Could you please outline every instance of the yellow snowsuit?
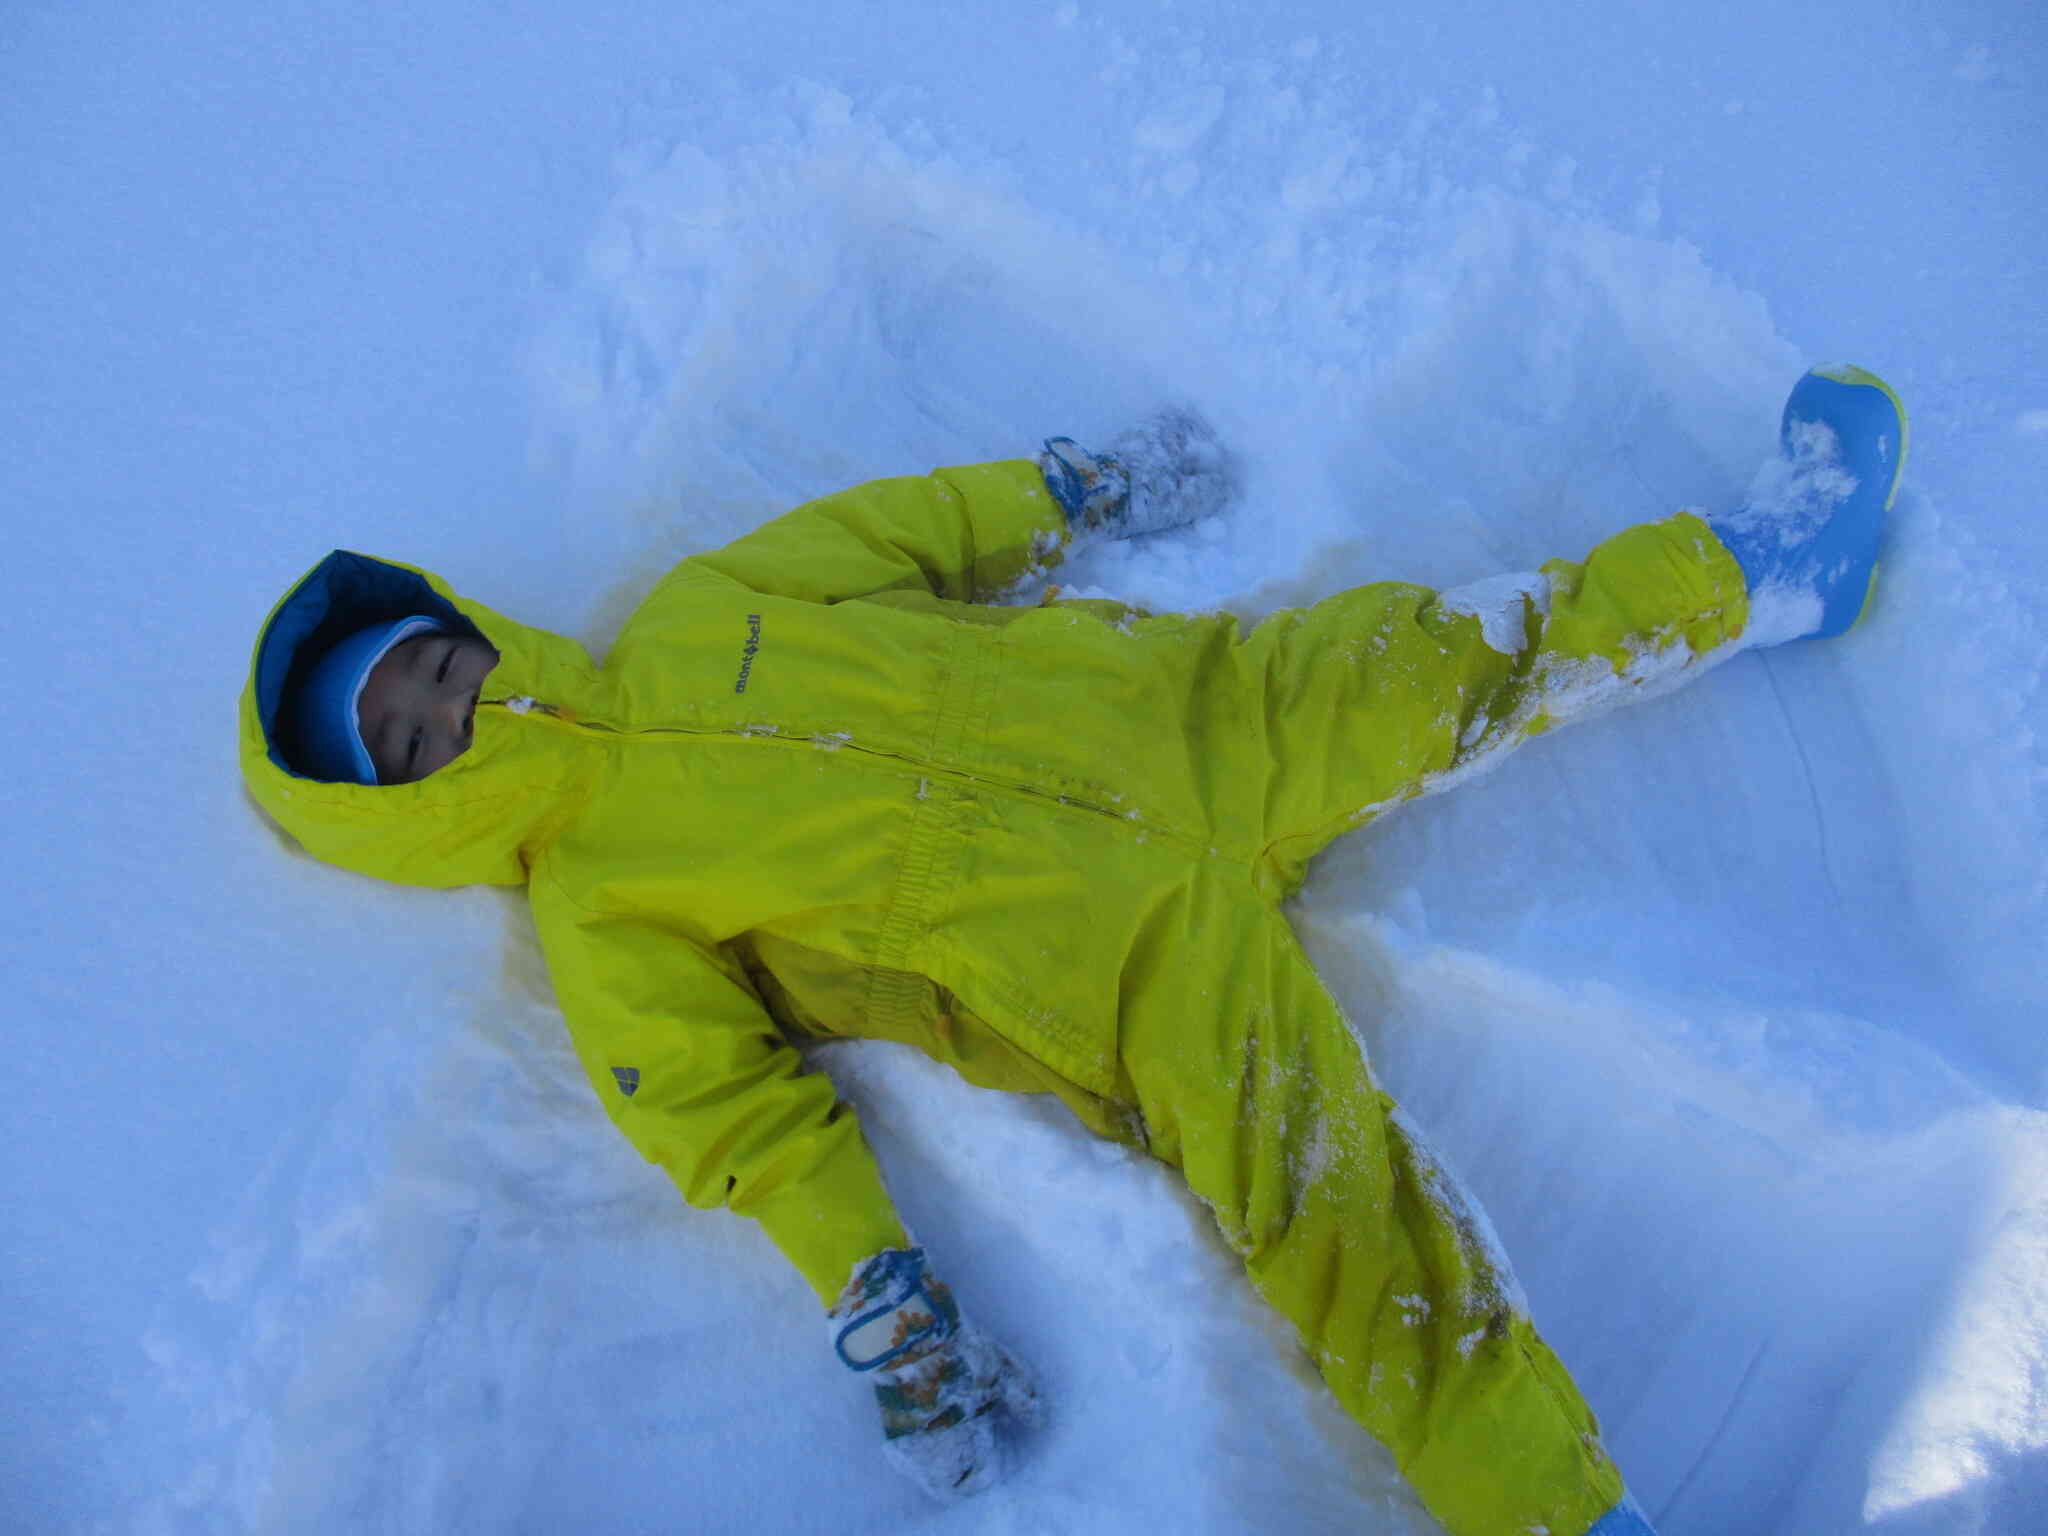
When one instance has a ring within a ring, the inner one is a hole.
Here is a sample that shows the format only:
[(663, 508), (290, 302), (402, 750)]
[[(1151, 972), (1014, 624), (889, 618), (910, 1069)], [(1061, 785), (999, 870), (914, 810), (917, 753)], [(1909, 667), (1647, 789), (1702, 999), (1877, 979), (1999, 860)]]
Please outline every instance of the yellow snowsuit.
[[(865, 485), (803, 507), (720, 550), (684, 560), (647, 596), (599, 669), (573, 641), (513, 622), (407, 566), (336, 554), (296, 587), (267, 621), (241, 711), (242, 763), (256, 798), (314, 854), (365, 873), (414, 884), (524, 883), (574, 1042), (608, 1114), (693, 1202), (754, 1216), (828, 1303), (861, 1258), (907, 1241), (851, 1112), (794, 1048), (805, 1039), (850, 1035), (910, 1041), (981, 1086), (1055, 1093), (1090, 1127), (1180, 1167), (1351, 1414), (1388, 1445), (1434, 1514), (1457, 1536), (1585, 1532), (1616, 1506), (1623, 1486), (1567, 1373), (1536, 1334), (1476, 1217), (1374, 1081), (1356, 1041), (1304, 956), (1279, 905), (1327, 840), (1562, 718), (1667, 683), (1739, 633), (1746, 613), (1740, 570), (1700, 520), (1683, 515), (1611, 538), (1584, 562), (1440, 596), (1415, 585), (1377, 584), (1271, 617), (1245, 634), (1228, 616), (1145, 616), (1112, 604), (974, 605), (1058, 551), (1065, 527), (1032, 462), (1017, 460)], [(390, 788), (314, 782), (287, 770), (274, 735), (294, 653), (393, 613), (442, 611), (469, 621), (500, 651), (467, 754), (421, 782)]]

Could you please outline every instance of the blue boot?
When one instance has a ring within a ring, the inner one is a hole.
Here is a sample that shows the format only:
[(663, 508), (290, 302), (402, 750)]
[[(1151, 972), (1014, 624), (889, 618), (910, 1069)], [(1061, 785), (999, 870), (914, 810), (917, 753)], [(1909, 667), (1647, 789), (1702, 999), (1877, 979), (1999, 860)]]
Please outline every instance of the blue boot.
[(1707, 520), (1742, 568), (1751, 597), (1783, 608), (1790, 620), (1764, 626), (1777, 638), (1839, 635), (1858, 621), (1871, 595), (1883, 529), (1907, 457), (1908, 423), (1902, 403), (1884, 380), (1859, 368), (1845, 365), (1812, 369), (1787, 399), (1781, 422), (1782, 458), (1766, 469), (1742, 510)]

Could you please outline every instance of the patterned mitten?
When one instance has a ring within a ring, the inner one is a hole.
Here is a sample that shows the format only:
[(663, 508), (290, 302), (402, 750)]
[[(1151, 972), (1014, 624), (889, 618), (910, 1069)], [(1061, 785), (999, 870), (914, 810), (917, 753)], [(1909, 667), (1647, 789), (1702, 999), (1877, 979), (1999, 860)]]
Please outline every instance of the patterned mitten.
[(889, 1249), (863, 1260), (828, 1315), (835, 1352), (847, 1367), (870, 1376), (882, 1417), (886, 1457), (933, 1496), (947, 1501), (978, 1493), (1002, 1480), (1011, 1462), (1017, 1428), (1036, 1421), (1039, 1405), (1029, 1376), (1001, 1347), (961, 1319), (947, 1287), (927, 1275), (922, 1249)]
[(1119, 539), (1181, 527), (1225, 507), (1236, 489), (1234, 467), (1207, 422), (1185, 407), (1170, 407), (1117, 437), (1106, 454), (1092, 454), (1064, 436), (1047, 440), (1039, 462), (1045, 481), (1077, 539), (1092, 534)]

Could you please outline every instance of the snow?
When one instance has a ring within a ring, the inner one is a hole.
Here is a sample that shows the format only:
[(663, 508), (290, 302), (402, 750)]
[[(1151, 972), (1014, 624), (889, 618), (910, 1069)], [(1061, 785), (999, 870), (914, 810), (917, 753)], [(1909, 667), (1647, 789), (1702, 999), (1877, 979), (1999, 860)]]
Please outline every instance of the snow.
[[(823, 1348), (809, 1292), (747, 1223), (691, 1210), (605, 1124), (567, 1046), (516, 897), (381, 888), (295, 855), (236, 786), (232, 709), (257, 623), (296, 574), (337, 544), (418, 561), (504, 610), (601, 645), (666, 565), (812, 495), (871, 476), (1106, 438), (1167, 399), (1203, 408), (1245, 463), (1242, 505), (1182, 533), (1100, 548), (1059, 576), (1068, 591), (1248, 617), (1382, 576), (1458, 588), (1576, 554), (1624, 522), (1743, 498), (1800, 367), (1844, 357), (1884, 374), (1913, 411), (1913, 449), (1871, 619), (1842, 640), (1741, 654), (1669, 696), (1546, 736), (1482, 779), (1393, 810), (1320, 863), (1296, 917), (1386, 1083), (1469, 1191), (1663, 1531), (2003, 1533), (2048, 1529), (2048, 742), (2041, 727), (2048, 610), (2043, 27), (2034, 9), (1970, 0), (1544, 8), (1469, 0), (1406, 8), (1200, 0), (696, 5), (138, 3), (16, 7), (0, 27), (0, 381), (11, 548), (6, 1036), (16, 1071), (0, 1112), (0, 1502), (11, 1530), (147, 1533), (1431, 1530), (1384, 1460), (1336, 1410), (1167, 1171), (1088, 1138), (1054, 1105), (982, 1094), (900, 1047), (831, 1048), (909, 1217), (968, 1311), (1037, 1368), (1052, 1417), (1005, 1488), (942, 1511), (885, 1469), (863, 1394)], [(1482, 586), (1503, 625), (1525, 605)]]
[(1542, 619), (1549, 615), (1550, 589), (1548, 578), (1535, 571), (1484, 578), (1441, 593), (1440, 605), (1448, 611), (1472, 615), (1481, 621), (1482, 637), (1489, 647), (1512, 658), (1529, 644), (1528, 618), (1533, 615)]

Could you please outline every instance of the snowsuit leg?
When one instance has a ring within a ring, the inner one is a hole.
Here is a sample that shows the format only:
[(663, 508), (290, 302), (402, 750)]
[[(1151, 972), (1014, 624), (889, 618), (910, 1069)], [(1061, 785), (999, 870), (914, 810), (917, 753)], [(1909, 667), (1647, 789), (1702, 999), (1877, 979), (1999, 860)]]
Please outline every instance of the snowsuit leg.
[(1740, 570), (1700, 520), (1683, 515), (1610, 538), (1587, 559), (1440, 594), (1395, 583), (1362, 588), (1267, 622), (1235, 649), (1240, 693), (1217, 703), (1213, 721), (1261, 726), (1266, 850), (1249, 888), (1205, 878), (1194, 899), (1204, 955), (1184, 984), (1130, 997), (1121, 1020), (1123, 1054), (1152, 1151), (1182, 1167), (1267, 1299), (1292, 1321), (1335, 1396), (1390, 1451), (1428, 1507), (1454, 1536), (1582, 1535), (1617, 1507), (1624, 1485), (1569, 1374), (1537, 1334), (1489, 1228), (1374, 1079), (1357, 1040), (1305, 957), (1279, 906), (1317, 848), (1402, 800), (1455, 783), (1540, 731), (1668, 688), (1731, 649), (1747, 615)]
[(1124, 1017), (1125, 1046), (1151, 1152), (1175, 1164), (1211, 1210), (1263, 1297), (1294, 1324), (1307, 1351), (1344, 1409), (1388, 1448), (1410, 1483), (1452, 1536), (1508, 1536), (1539, 1528), (1564, 1536), (1583, 1534), (1622, 1497), (1622, 1479), (1601, 1448), (1593, 1415), (1534, 1328), (1485, 1227), (1373, 1079), (1358, 1043), (1279, 912), (1255, 897), (1238, 896), (1230, 920), (1215, 927), (1201, 1004), (1186, 1011), (1138, 1006)]
[(1626, 530), (1604, 541), (1581, 563), (1553, 559), (1537, 571), (1497, 577), (1441, 592), (1403, 583), (1378, 583), (1339, 594), (1311, 608), (1273, 616), (1238, 647), (1237, 661), (1264, 699), (1266, 882), (1281, 894), (1297, 886), (1310, 857), (1333, 839), (1406, 800), (1474, 778), (1537, 734), (1667, 692), (1734, 652), (1749, 611), (1741, 569), (1701, 518), (1683, 514)]

